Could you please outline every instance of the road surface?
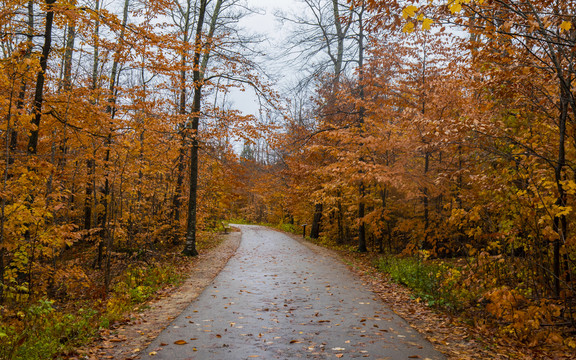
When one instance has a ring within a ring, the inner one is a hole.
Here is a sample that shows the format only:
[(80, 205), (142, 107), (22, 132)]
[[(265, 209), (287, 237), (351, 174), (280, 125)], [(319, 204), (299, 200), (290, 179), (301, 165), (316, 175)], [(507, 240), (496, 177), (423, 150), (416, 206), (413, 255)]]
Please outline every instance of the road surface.
[(204, 360), (277, 359), (351, 359), (359, 358), (380, 359), (445, 359), (443, 355), (434, 350), (432, 346), (405, 322), (390, 310), (340, 262), (331, 257), (320, 255), (286, 235), (260, 226), (238, 225), (242, 232), (242, 242), (236, 254), (208, 288), (176, 319), (160, 335), (141, 355), (141, 359), (200, 359)]

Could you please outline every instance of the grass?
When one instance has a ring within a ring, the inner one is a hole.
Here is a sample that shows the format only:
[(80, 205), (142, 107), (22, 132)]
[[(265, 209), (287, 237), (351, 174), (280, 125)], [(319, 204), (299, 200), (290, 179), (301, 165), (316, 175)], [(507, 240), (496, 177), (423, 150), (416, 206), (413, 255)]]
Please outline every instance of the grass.
[(184, 277), (179, 271), (177, 267), (171, 264), (162, 264), (158, 263), (148, 267), (131, 267), (126, 271), (115, 285), (106, 305), (106, 311), (101, 320), (101, 327), (108, 327), (110, 324), (123, 318), (125, 313), (133, 309), (136, 305), (141, 304), (147, 301), (159, 290), (169, 285), (176, 285), (182, 281)]
[(93, 326), (95, 318), (99, 315), (96, 310), (89, 308), (81, 308), (74, 314), (57, 311), (53, 301), (47, 300), (41, 300), (35, 304), (17, 312), (18, 321), (11, 325), (4, 325), (0, 327), (0, 358), (5, 359), (41, 360), (54, 358), (57, 354), (63, 354), (71, 351), (76, 347), (89, 341), (96, 333), (98, 329)]
[(462, 274), (459, 269), (453, 266), (442, 262), (438, 263), (420, 259), (415, 257), (406, 257), (384, 256), (378, 259), (376, 265), (379, 271), (389, 274), (392, 280), (406, 286), (412, 290), (416, 297), (426, 301), (429, 305), (441, 307), (452, 311), (459, 310), (466, 306), (471, 298), (470, 292), (466, 289), (460, 286)]

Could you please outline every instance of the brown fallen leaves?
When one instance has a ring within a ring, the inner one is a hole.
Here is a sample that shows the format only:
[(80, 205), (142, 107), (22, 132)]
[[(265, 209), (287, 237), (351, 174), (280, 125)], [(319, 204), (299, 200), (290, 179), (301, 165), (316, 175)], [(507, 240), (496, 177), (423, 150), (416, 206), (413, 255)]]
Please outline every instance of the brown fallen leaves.
[(144, 350), (147, 346), (160, 332), (174, 318), (208, 285), (235, 252), (240, 242), (240, 235), (237, 231), (233, 233), (219, 237), (213, 248), (206, 250), (192, 263), (188, 258), (186, 263), (191, 265), (182, 268), (180, 272), (193, 274), (180, 288), (173, 288), (166, 292), (166, 297), (162, 299), (155, 299), (147, 304), (150, 308), (140, 312), (130, 314), (129, 319), (113, 328), (101, 331), (100, 338), (88, 347), (83, 349), (77, 349), (82, 359), (96, 360), (105, 359), (121, 359), (134, 358), (139, 352)]
[(488, 327), (476, 327), (464, 324), (471, 319), (460, 319), (447, 313), (443, 313), (430, 307), (424, 301), (417, 301), (409, 289), (389, 280), (386, 275), (377, 271), (372, 264), (373, 257), (378, 254), (367, 254), (351, 253), (323, 247), (304, 241), (298, 236), (289, 234), (294, 239), (304, 244), (313, 250), (344, 261), (352, 271), (361, 277), (364, 283), (368, 286), (397, 314), (403, 318), (415, 329), (451, 360), (504, 359), (575, 359), (574, 354), (566, 352), (563, 348), (556, 347), (542, 348), (531, 348), (520, 342), (510, 338), (495, 337), (496, 329)]
[(414, 328), (426, 337), (438, 350), (447, 355), (449, 359), (460, 360), (487, 359), (573, 359), (575, 355), (564, 353), (560, 350), (544, 349), (530, 349), (524, 344), (512, 339), (495, 337), (496, 330), (487, 327), (481, 329), (463, 324), (464, 320), (430, 307), (424, 302), (416, 300), (410, 290), (389, 280), (386, 275), (379, 272), (372, 266), (372, 259), (369, 255), (353, 254), (342, 252), (338, 254), (352, 264), (351, 270), (358, 274), (390, 307), (394, 312), (402, 317)]

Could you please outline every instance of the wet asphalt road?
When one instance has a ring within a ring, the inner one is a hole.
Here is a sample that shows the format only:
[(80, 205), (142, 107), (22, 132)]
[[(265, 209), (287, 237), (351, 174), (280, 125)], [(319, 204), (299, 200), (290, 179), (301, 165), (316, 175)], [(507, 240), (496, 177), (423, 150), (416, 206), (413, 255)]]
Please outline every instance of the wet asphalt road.
[(242, 242), (236, 254), (212, 283), (141, 355), (141, 359), (235, 359), (348, 359), (357, 358), (380, 359), (445, 359), (433, 347), (390, 310), (341, 263), (332, 258), (320, 255), (282, 233), (257, 226), (239, 225), (242, 231)]

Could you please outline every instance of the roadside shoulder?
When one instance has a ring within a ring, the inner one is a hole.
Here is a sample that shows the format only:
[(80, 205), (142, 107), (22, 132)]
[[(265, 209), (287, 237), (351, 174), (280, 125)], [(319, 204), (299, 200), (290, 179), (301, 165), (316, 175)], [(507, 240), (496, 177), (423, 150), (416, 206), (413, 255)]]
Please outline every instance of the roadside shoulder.
[(136, 359), (139, 353), (184, 310), (195, 300), (220, 272), (235, 253), (241, 241), (241, 232), (233, 231), (226, 235), (221, 244), (207, 252), (201, 254), (196, 258), (188, 279), (181, 285), (170, 290), (166, 296), (152, 300), (146, 304), (146, 309), (133, 315), (127, 323), (120, 326), (97, 342), (92, 344), (90, 349), (86, 351), (87, 359)]

